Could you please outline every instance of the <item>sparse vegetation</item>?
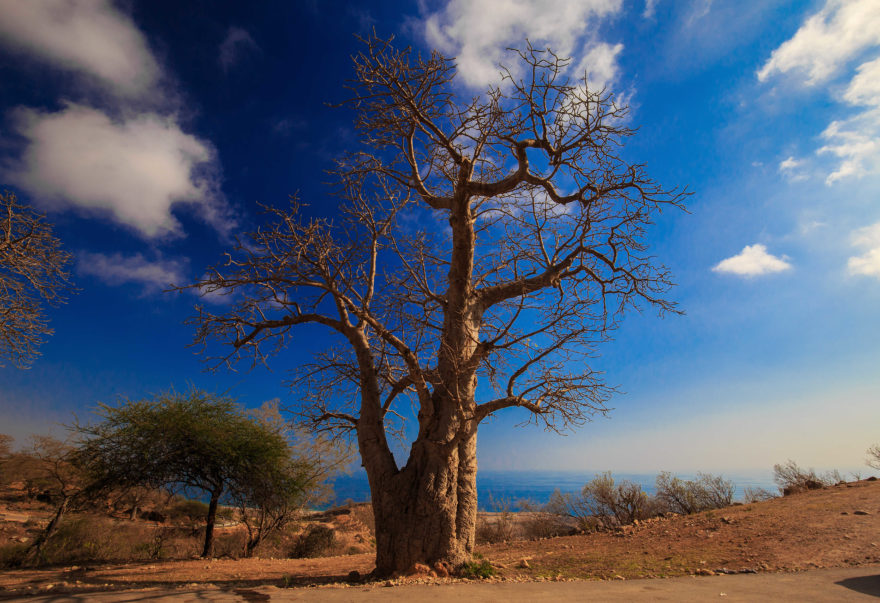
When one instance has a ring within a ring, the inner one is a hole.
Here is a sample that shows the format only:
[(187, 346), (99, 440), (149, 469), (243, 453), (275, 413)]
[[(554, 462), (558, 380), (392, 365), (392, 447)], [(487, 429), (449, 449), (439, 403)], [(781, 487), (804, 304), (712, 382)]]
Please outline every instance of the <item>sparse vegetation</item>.
[(724, 508), (732, 504), (735, 491), (735, 485), (721, 476), (699, 473), (695, 480), (684, 480), (667, 472), (663, 472), (658, 475), (655, 483), (656, 487), (656, 497), (663, 510), (683, 514), (690, 514), (712, 509)]
[(488, 506), (493, 512), (492, 517), (478, 516), (475, 536), (477, 543), (495, 543), (513, 540), (515, 528), (511, 501), (507, 499), (495, 499), (490, 494)]
[(485, 579), (496, 575), (497, 571), (488, 560), (484, 559), (479, 554), (475, 554), (474, 559), (463, 564), (459, 570), (460, 577), (467, 579)]
[(319, 524), (312, 527), (303, 532), (297, 540), (295, 545), (290, 554), (290, 557), (297, 558), (309, 558), (326, 556), (337, 547), (336, 533), (332, 528)]
[(790, 459), (784, 464), (774, 464), (774, 480), (779, 487), (780, 491), (783, 495), (788, 495), (833, 485), (844, 481), (839, 471), (835, 470), (828, 471), (821, 475), (817, 474), (813, 468), (806, 469), (802, 468), (794, 461)]
[(744, 488), (743, 494), (743, 498), (746, 503), (759, 502), (776, 498), (777, 495), (765, 488), (748, 486)]
[(523, 538), (527, 540), (533, 540), (556, 537), (572, 533), (571, 522), (566, 520), (565, 516), (551, 511), (547, 505), (539, 505), (526, 501), (521, 501), (519, 505), (520, 510), (524, 515), (524, 519), (520, 521)]

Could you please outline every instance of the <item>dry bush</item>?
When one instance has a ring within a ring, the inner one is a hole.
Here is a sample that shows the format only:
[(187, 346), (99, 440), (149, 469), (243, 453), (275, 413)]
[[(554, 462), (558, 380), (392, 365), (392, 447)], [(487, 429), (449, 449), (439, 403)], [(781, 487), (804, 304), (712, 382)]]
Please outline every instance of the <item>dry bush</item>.
[(776, 498), (777, 495), (763, 488), (757, 487), (745, 487), (743, 495), (746, 503), (760, 502)]
[(355, 503), (351, 505), (351, 514), (352, 520), (355, 525), (362, 524), (367, 528), (371, 537), (375, 537), (375, 521), (371, 503)]
[(134, 559), (160, 560), (172, 557), (174, 548), (173, 544), (179, 531), (173, 528), (163, 527), (158, 527), (150, 530), (141, 541), (132, 544), (131, 555)]
[(488, 544), (509, 541), (514, 538), (514, 523), (510, 512), (500, 512), (498, 515), (492, 516), (478, 515), (475, 536), (477, 544)]
[(237, 529), (236, 530), (216, 532), (213, 550), (213, 557), (226, 557), (236, 559), (242, 557), (244, 553), (247, 539), (245, 531)]
[(604, 527), (603, 521), (595, 516), (583, 496), (571, 493), (563, 493), (558, 489), (553, 492), (549, 501), (544, 507), (545, 511), (557, 516), (573, 520), (577, 530), (585, 532), (596, 531)]
[(559, 516), (572, 518), (580, 531), (590, 531), (622, 525), (627, 525), (650, 516), (655, 505), (639, 485), (628, 480), (615, 481), (610, 471), (599, 474), (584, 486), (580, 495), (555, 491), (545, 508), (546, 512)]
[(656, 499), (661, 508), (666, 511), (682, 514), (689, 514), (711, 509), (723, 508), (732, 505), (736, 486), (729, 480), (725, 480), (722, 476), (715, 476), (708, 474), (698, 473), (696, 480), (684, 480), (667, 472), (661, 472), (656, 479)]
[(844, 481), (840, 473), (835, 469), (818, 476), (813, 468), (805, 469), (801, 468), (797, 463), (790, 459), (784, 464), (774, 464), (774, 479), (783, 495), (788, 495), (833, 485)]
[(611, 472), (607, 472), (598, 475), (583, 487), (582, 496), (595, 516), (605, 519), (609, 524), (628, 525), (639, 519), (647, 518), (647, 509), (648, 497), (642, 490), (640, 485), (627, 480), (623, 480), (616, 484)]
[(337, 553), (337, 541), (335, 532), (332, 528), (318, 524), (309, 527), (300, 535), (290, 553), (290, 557), (295, 558), (308, 558), (329, 556)]
[(492, 515), (478, 514), (475, 532), (475, 539), (477, 543), (495, 543), (513, 540), (515, 535), (515, 523), (513, 514), (511, 510), (512, 504), (509, 499), (496, 499), (490, 493), (487, 505), (491, 510)]
[(521, 515), (520, 526), (523, 539), (534, 540), (556, 537), (571, 534), (573, 529), (572, 520), (561, 515), (550, 511), (546, 505), (537, 505), (528, 501), (520, 501), (519, 506)]
[(155, 549), (141, 546), (155, 537), (153, 530), (145, 526), (128, 523), (120, 523), (108, 518), (84, 515), (71, 517), (61, 523), (55, 533), (49, 538), (41, 549), (39, 563), (51, 565), (104, 561), (120, 561), (138, 558), (148, 558), (147, 553)]

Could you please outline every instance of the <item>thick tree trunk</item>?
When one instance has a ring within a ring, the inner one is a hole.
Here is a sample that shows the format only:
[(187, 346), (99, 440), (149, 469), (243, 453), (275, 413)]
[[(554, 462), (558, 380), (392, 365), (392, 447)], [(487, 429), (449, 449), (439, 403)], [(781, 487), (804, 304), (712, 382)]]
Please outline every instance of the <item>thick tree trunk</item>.
[(207, 516), (205, 538), (203, 550), (201, 557), (204, 558), (211, 556), (213, 546), (214, 534), (214, 529), (216, 517), (216, 513), (220, 496), (223, 491), (218, 489), (213, 492), (212, 493)]
[(416, 562), (432, 566), (437, 562), (444, 562), (455, 568), (470, 560), (473, 552), (477, 508), (476, 473), (476, 435), (475, 431), (460, 442), (440, 446), (421, 438), (415, 443), (408, 463), (400, 472), (385, 479), (370, 477), (373, 507), (375, 517), (377, 546), (376, 573), (382, 575), (408, 571)]

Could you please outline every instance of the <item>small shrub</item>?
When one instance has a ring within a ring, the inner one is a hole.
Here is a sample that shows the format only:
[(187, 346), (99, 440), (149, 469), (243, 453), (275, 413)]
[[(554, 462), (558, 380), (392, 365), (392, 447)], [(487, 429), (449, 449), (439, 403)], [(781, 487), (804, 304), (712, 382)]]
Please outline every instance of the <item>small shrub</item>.
[(783, 495), (788, 495), (814, 489), (818, 489), (838, 483), (843, 480), (837, 470), (828, 471), (820, 477), (812, 468), (804, 469), (797, 465), (794, 461), (789, 459), (785, 464), (774, 464), (774, 479)]
[(488, 517), (482, 516), (478, 517), (475, 536), (477, 543), (484, 544), (498, 543), (512, 540), (514, 536), (514, 526), (510, 512), (502, 512), (499, 516), (493, 517)]
[(489, 508), (493, 510), (493, 516), (478, 516), (475, 538), (478, 543), (497, 543), (512, 540), (514, 536), (515, 523), (511, 508), (511, 502), (506, 499), (495, 499), (490, 495), (488, 503)]
[(371, 536), (375, 536), (375, 521), (371, 503), (355, 503), (351, 505), (351, 515), (353, 522), (362, 524), (366, 526)]
[(325, 556), (329, 554), (336, 546), (336, 537), (333, 529), (322, 525), (315, 525), (303, 532), (298, 539), (291, 553), (291, 557), (296, 558), (311, 558)]
[(720, 476), (698, 473), (696, 480), (684, 480), (667, 472), (661, 472), (656, 479), (656, 498), (661, 507), (668, 511), (681, 514), (690, 514), (712, 509), (723, 508), (732, 505), (735, 488), (732, 482)]
[(470, 562), (465, 563), (459, 570), (459, 574), (462, 578), (469, 579), (484, 579), (496, 575), (497, 571), (488, 560), (482, 559), (475, 559)]
[(642, 519), (646, 517), (647, 496), (642, 490), (640, 485), (627, 480), (622, 480), (616, 484), (610, 471), (598, 475), (584, 486), (582, 494), (587, 507), (591, 510), (593, 515), (604, 519), (608, 525), (627, 525), (638, 519)]
[(748, 503), (759, 502), (769, 500), (774, 498), (777, 496), (766, 489), (758, 487), (746, 487), (744, 490), (744, 500)]
[(52, 565), (99, 561), (123, 560), (131, 557), (133, 546), (141, 540), (135, 530), (116, 525), (112, 520), (87, 516), (70, 517), (60, 524), (57, 531), (48, 539), (42, 549), (39, 563)]
[(160, 528), (153, 531), (152, 537), (136, 543), (132, 547), (132, 556), (139, 559), (158, 560), (168, 558), (170, 554), (169, 548), (170, 542), (176, 531), (172, 528)]
[(598, 531), (604, 527), (604, 523), (601, 518), (595, 516), (583, 496), (570, 493), (563, 493), (558, 489), (554, 491), (544, 509), (547, 512), (563, 518), (567, 517), (575, 521), (576, 529), (586, 532)]
[(571, 520), (567, 520), (564, 516), (549, 511), (546, 505), (540, 506), (523, 500), (519, 505), (521, 513), (524, 513), (521, 525), (523, 537), (532, 540), (562, 536), (571, 533)]
[(247, 537), (244, 531), (240, 530), (224, 532), (217, 535), (214, 545), (213, 554), (217, 557), (224, 557), (236, 559), (240, 557), (245, 549), (245, 545)]
[(584, 486), (580, 495), (555, 491), (545, 508), (547, 512), (560, 516), (573, 518), (581, 531), (590, 531), (622, 525), (632, 524), (636, 520), (645, 519), (652, 516), (655, 505), (651, 498), (642, 490), (640, 485), (628, 480), (615, 481), (610, 471), (599, 474)]

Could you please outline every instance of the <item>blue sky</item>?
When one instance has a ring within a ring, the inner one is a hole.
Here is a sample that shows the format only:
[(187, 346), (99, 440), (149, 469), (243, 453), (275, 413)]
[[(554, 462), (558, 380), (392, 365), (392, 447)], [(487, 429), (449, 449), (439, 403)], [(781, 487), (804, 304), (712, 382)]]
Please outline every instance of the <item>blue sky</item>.
[(324, 172), (355, 138), (348, 109), (327, 106), (343, 99), (359, 34), (376, 31), (423, 50), (435, 48), (459, 60), (458, 92), (470, 97), (497, 81), (498, 65), (510, 60), (505, 49), (530, 41), (551, 46), (630, 105), (638, 132), (624, 152), (664, 185), (690, 188), (689, 213), (664, 213), (649, 236), (653, 253), (672, 270), (678, 284), (672, 294), (687, 315), (659, 319), (651, 312), (630, 315), (594, 365), (625, 393), (612, 400), (613, 412), (562, 438), (533, 428), (511, 430), (522, 417), (507, 411), (480, 430), (479, 466), (494, 469), (610, 469), (620, 471), (764, 471), (788, 458), (820, 468), (863, 469), (864, 449), (880, 440), (880, 11), (877, 0), (781, 2), (564, 0), (413, 2), (220, 2), (0, 0), (0, 183), (46, 213), (76, 261), (73, 272), (80, 293), (50, 313), (55, 331), (31, 369), (0, 368), (0, 431), (20, 437), (87, 415), (96, 402), (149, 396), (173, 386), (225, 390), (251, 407), (274, 398), (295, 403), (283, 382), (288, 370), (321, 344), (320, 332), (309, 333), (264, 369), (210, 373), (191, 347), (192, 327), (183, 324), (199, 300), (191, 293), (163, 293), (169, 283), (189, 284), (222, 258), (232, 236), (260, 224), (259, 202), (281, 205), (297, 190), (317, 214), (333, 211)]

